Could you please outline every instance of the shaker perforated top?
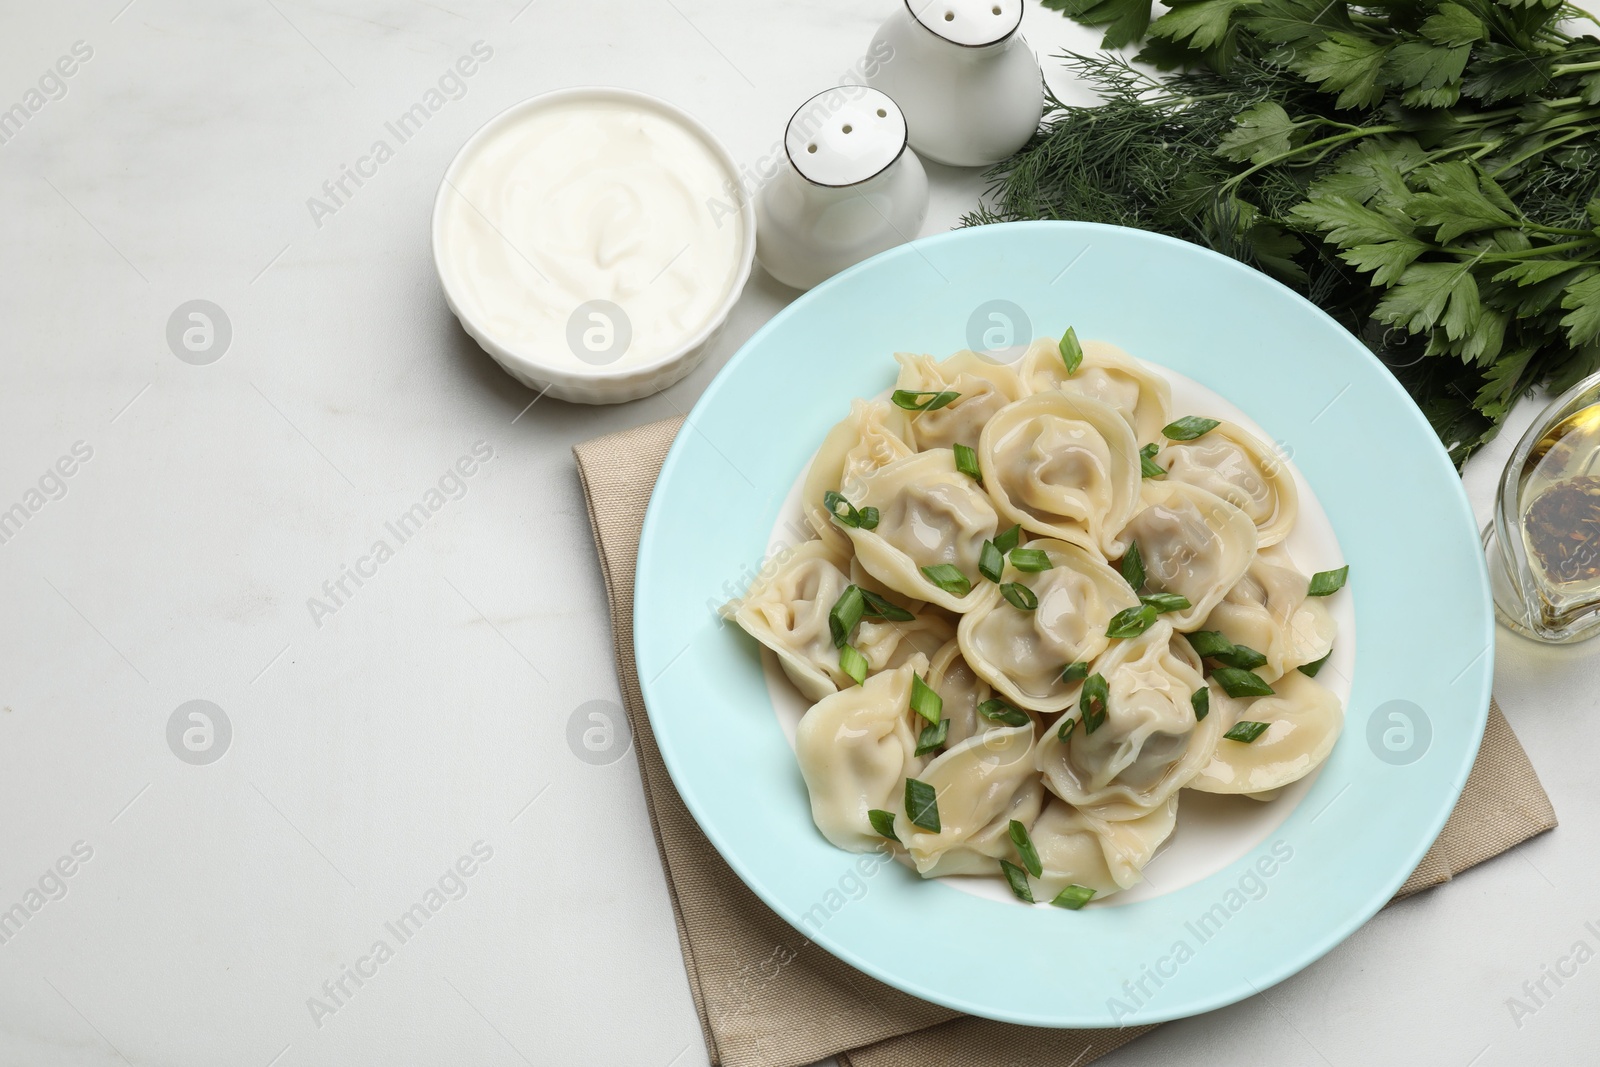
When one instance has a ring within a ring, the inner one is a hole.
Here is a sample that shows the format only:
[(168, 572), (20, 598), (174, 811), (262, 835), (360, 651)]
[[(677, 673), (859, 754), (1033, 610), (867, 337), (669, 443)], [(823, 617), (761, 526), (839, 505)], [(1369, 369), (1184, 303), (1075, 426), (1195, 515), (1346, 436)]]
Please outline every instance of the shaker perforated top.
[(851, 85), (826, 90), (802, 104), (791, 119), (785, 137), (786, 150), (797, 171), (807, 180), (818, 185), (836, 187), (858, 184), (882, 172), (898, 159), (907, 146), (907, 125), (902, 111), (887, 94), (867, 86)]
[(935, 34), (955, 44), (970, 47), (979, 47), (995, 44), (1011, 36), (1020, 26), (1023, 15), (1023, 0), (906, 0), (908, 8), (916, 20)]

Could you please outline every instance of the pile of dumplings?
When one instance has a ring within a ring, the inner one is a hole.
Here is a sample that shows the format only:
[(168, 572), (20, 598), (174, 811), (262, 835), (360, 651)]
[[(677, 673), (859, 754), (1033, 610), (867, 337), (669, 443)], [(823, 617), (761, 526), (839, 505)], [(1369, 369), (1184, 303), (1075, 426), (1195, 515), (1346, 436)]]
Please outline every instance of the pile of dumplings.
[[(1175, 413), (1168, 382), (1114, 345), (1038, 339), (1012, 364), (964, 351), (944, 360), (900, 353), (895, 397), (854, 401), (849, 416), (828, 432), (804, 479), (801, 503), (814, 538), (778, 554), (725, 614), (776, 655), (789, 680), (812, 705), (798, 724), (795, 749), (817, 827), (830, 843), (854, 853), (887, 849), (924, 876), (1007, 874), (1018, 897), (1043, 901), (1076, 892), (1073, 906), (1132, 887), (1174, 828), (1180, 789), (1269, 799), (1324, 761), (1343, 727), (1341, 701), (1312, 677), (1331, 652), (1336, 624), (1283, 544), (1298, 516), (1295, 479), (1272, 447), (1236, 425), (1204, 419), (1192, 440), (1169, 440)], [(1251, 651), (1261, 695), (1232, 698), (1211, 674), (1221, 665), (1196, 651), (1197, 635)], [(996, 540), (1031, 550), (1025, 570), (1006, 559), (998, 583), (979, 571)], [(1152, 600), (1163, 608), (1141, 633), (1111, 638), (1113, 620)], [(843, 636), (829, 619), (852, 586), (869, 608)], [(908, 812), (909, 780), (926, 784), (937, 798), (937, 832), (924, 812)], [(1250, 742), (1224, 737), (1239, 723), (1265, 725)], [(1130, 551), (1143, 567), (1141, 588), (1129, 584)], [(937, 695), (938, 730), (927, 714), (926, 689)]]

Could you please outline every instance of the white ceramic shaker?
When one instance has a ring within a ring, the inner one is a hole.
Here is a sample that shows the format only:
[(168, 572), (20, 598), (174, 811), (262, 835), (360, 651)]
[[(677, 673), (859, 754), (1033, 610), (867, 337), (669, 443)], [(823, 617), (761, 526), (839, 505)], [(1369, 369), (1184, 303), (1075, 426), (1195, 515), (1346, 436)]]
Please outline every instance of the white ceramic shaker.
[(894, 101), (877, 89), (855, 85), (832, 88), (803, 103), (787, 125), (784, 143), (788, 161), (761, 190), (757, 202), (757, 260), (778, 282), (806, 290), (849, 266), (916, 237), (928, 211), (929, 198), (927, 176), (915, 153), (908, 148), (906, 119)]
[(925, 158), (954, 166), (981, 166), (998, 162), (1021, 148), (1038, 127), (1043, 108), (1042, 74), (1036, 57), (1019, 32), (1023, 14), (1023, 0), (904, 0), (903, 5), (880, 26), (867, 54), (881, 59), (869, 67), (868, 83), (892, 96), (906, 113), (911, 147)]

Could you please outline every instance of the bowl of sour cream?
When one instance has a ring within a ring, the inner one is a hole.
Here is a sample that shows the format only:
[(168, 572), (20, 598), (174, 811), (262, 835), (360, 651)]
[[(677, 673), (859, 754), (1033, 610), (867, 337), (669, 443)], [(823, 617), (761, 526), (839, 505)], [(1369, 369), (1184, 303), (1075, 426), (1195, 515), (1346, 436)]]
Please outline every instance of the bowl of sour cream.
[(468, 140), (447, 170), (436, 198), (432, 227), (434, 260), (448, 305), (469, 334), (516, 379), (554, 397), (580, 403), (616, 403), (652, 394), (679, 380), (697, 365), (734, 305), (751, 271), (755, 246), (754, 208), (740, 187), (736, 162), (712, 133), (686, 112), (647, 94), (607, 86), (558, 90), (519, 103), (493, 118)]

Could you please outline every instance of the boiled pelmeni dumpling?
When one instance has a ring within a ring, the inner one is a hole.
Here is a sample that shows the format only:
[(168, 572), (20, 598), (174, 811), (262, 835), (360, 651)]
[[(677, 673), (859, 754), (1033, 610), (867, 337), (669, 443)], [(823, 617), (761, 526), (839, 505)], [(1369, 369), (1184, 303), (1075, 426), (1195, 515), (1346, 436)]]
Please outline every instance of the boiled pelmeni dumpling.
[(1260, 552), (1246, 573), (1211, 611), (1202, 628), (1221, 632), (1231, 643), (1244, 645), (1264, 655), (1268, 662), (1256, 672), (1270, 683), (1297, 667), (1323, 659), (1330, 651), (1338, 628), (1321, 598), (1307, 596), (1309, 581), (1280, 546)]
[[(994, 537), (999, 521), (987, 495), (971, 477), (957, 470), (953, 453), (947, 449), (933, 449), (867, 472), (846, 475), (844, 494), (856, 508), (876, 507), (880, 519), (874, 528), (846, 528), (861, 566), (887, 587), (903, 595), (953, 611), (965, 611), (980, 593), (977, 565), (984, 541)], [(962, 597), (933, 584), (921, 568), (951, 564), (974, 586)]]
[(962, 351), (940, 362), (927, 355), (896, 354), (901, 370), (895, 384), (895, 389), (919, 393), (957, 392), (959, 396), (948, 404), (935, 409), (908, 412), (908, 440), (919, 450), (950, 448), (957, 444), (974, 447), (985, 424), (1000, 409), (1024, 395), (1024, 390), (1014, 368), (970, 351)]
[[(1099, 818), (1114, 821), (1141, 817), (1168, 800), (1208, 763), (1225, 727), (1217, 715), (1197, 721), (1191, 695), (1206, 684), (1185, 641), (1167, 623), (1159, 621), (1141, 636), (1122, 641), (1092, 666), (1108, 682), (1105, 718), (1092, 732), (1082, 720), (1079, 686), (1072, 693), (1073, 707), (1047, 726), (1035, 750), (1035, 762), (1052, 793)], [(1079, 720), (1063, 742), (1058, 733), (1068, 719)]]
[(952, 874), (993, 874), (999, 870), (997, 860), (1008, 853), (1010, 820), (1030, 824), (1037, 816), (1043, 801), (1043, 789), (1033, 764), (1034, 728), (1033, 722), (1017, 727), (992, 727), (952, 747), (927, 764), (917, 777), (936, 791), (941, 830), (936, 834), (913, 825), (903, 811), (898, 814), (894, 828), (919, 873), (928, 878)]
[(834, 646), (828, 620), (829, 612), (850, 583), (844, 571), (845, 561), (823, 540), (807, 541), (777, 558), (756, 578), (743, 598), (734, 599), (720, 609), (722, 616), (733, 620), (754, 638), (777, 654), (782, 669), (803, 695), (812, 701), (821, 700), (852, 681), (839, 667), (839, 650)]
[(947, 749), (989, 728), (992, 724), (977, 714), (977, 707), (992, 697), (992, 688), (966, 663), (957, 640), (951, 640), (931, 657), (925, 681), (942, 699), (942, 718), (948, 721), (945, 745)]
[(1122, 555), (1123, 543), (1117, 537), (1137, 502), (1141, 463), (1131, 429), (1113, 409), (1100, 401), (1059, 391), (1037, 394), (1002, 409), (986, 425), (978, 447), (980, 468), (997, 510), (1011, 523), (1039, 536), (1057, 538), (1112, 557)]
[(1060, 389), (1102, 401), (1118, 411), (1134, 431), (1141, 444), (1160, 440), (1160, 430), (1170, 422), (1171, 389), (1166, 378), (1151, 370), (1119, 348), (1106, 342), (1093, 340), (1081, 341), (1083, 359), (1077, 370), (1069, 376), (1056, 339), (1040, 338), (1034, 342), (1018, 363), (1019, 374), (1029, 392), (1036, 393)]
[(859, 474), (912, 454), (914, 450), (906, 440), (906, 413), (888, 402), (858, 399), (852, 402), (851, 413), (829, 431), (807, 470), (802, 487), (802, 512), (808, 525), (822, 538), (841, 551), (849, 551), (848, 540), (837, 523), (828, 514), (824, 501), (825, 493), (840, 491), (847, 472)]
[(982, 598), (962, 617), (958, 633), (965, 660), (1006, 699), (1019, 708), (1050, 713), (1062, 711), (1077, 685), (1061, 681), (1061, 671), (1070, 664), (1092, 661), (1108, 648), (1107, 625), (1115, 614), (1140, 602), (1126, 581), (1097, 555), (1059, 539), (1031, 540), (1024, 548), (1043, 551), (1054, 566), (1038, 573), (1018, 572), (1008, 562), (1002, 577), (1005, 582), (1021, 584), (1032, 591), (1038, 604), (1034, 610), (1021, 610), (1002, 597), (999, 585), (985, 583)]
[(1323, 762), (1330, 753), (1343, 727), (1343, 709), (1336, 695), (1299, 671), (1291, 671), (1274, 684), (1275, 694), (1248, 700), (1217, 700), (1221, 694), (1213, 686), (1211, 715), (1225, 721), (1230, 729), (1238, 721), (1266, 722), (1269, 727), (1250, 743), (1221, 739), (1202, 771), (1188, 784), (1190, 788), (1210, 793), (1259, 794), (1297, 781)]
[(814, 704), (799, 721), (795, 739), (796, 756), (808, 790), (814, 823), (831, 844), (855, 853), (879, 849), (883, 839), (870, 824), (869, 810), (899, 811), (902, 805), (905, 778), (918, 776), (924, 761), (915, 755), (917, 726), (909, 707), (913, 675), (926, 671), (926, 662), (919, 657), (898, 668), (870, 676), (863, 685), (846, 688)]
[(1135, 513), (1120, 535), (1125, 544), (1137, 543), (1146, 573), (1149, 591), (1177, 593), (1190, 601), (1190, 607), (1161, 616), (1182, 632), (1200, 628), (1202, 621), (1244, 575), (1257, 554), (1256, 528), (1247, 515), (1229, 502), (1188, 484), (1146, 479), (1141, 489), (1141, 509)]
[(955, 626), (932, 610), (917, 615), (909, 621), (863, 618), (855, 632), (852, 643), (867, 661), (870, 672), (898, 667), (917, 654), (930, 661), (954, 637)]
[(1206, 433), (1188, 442), (1163, 442), (1153, 461), (1165, 470), (1167, 480), (1190, 484), (1225, 499), (1245, 512), (1256, 526), (1261, 547), (1278, 544), (1288, 535), (1298, 515), (1298, 497), (1294, 477), (1275, 449), (1235, 424), (1222, 422)]
[(1130, 820), (1110, 821), (1099, 819), (1051, 797), (1029, 833), (1041, 860), (1042, 873), (1032, 884), (1036, 901), (1049, 902), (1068, 885), (1080, 885), (1095, 890), (1096, 900), (1134, 886), (1143, 880), (1142, 870), (1175, 827), (1178, 800), (1175, 795), (1144, 816)]

